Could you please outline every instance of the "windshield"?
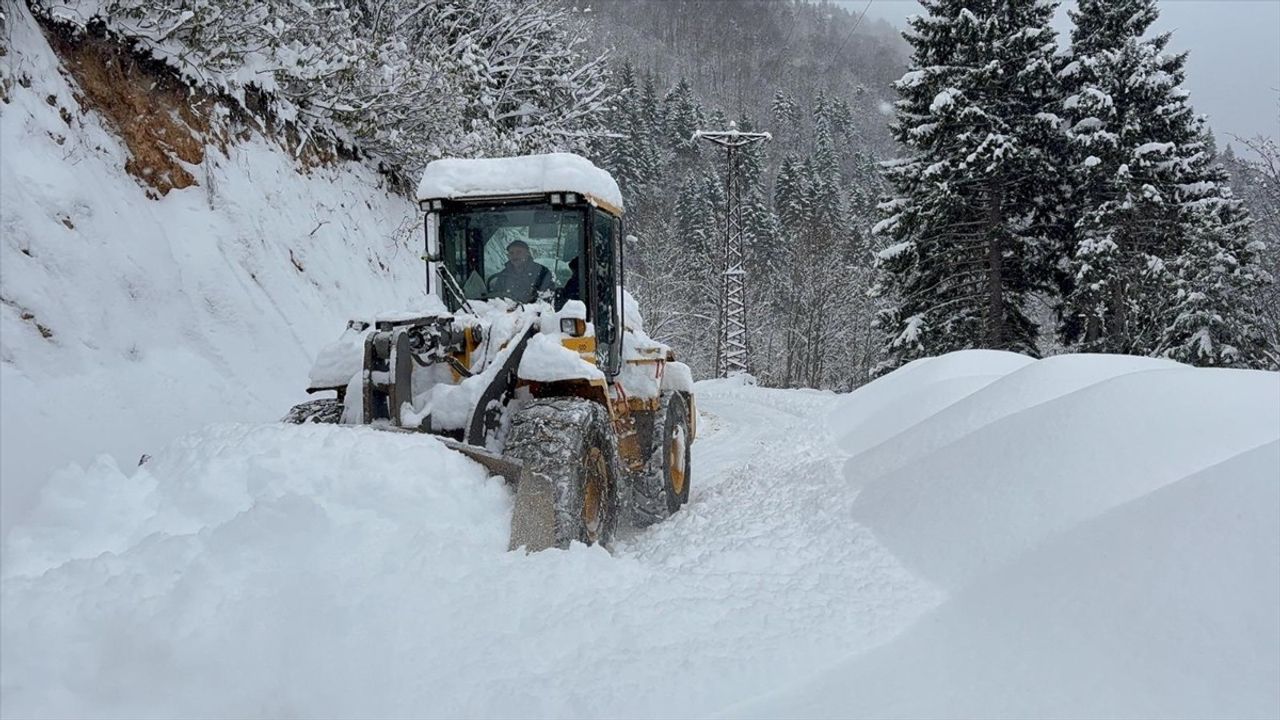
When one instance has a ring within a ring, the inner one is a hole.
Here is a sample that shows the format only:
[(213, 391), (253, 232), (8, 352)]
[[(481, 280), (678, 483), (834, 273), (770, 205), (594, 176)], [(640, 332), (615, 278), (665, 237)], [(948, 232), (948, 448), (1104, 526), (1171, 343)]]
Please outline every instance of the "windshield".
[(568, 299), (581, 299), (579, 268), (583, 229), (583, 211), (571, 208), (554, 208), (548, 204), (465, 207), (444, 212), (440, 222), (440, 238), (444, 264), (455, 277), (467, 299), (507, 298), (523, 303), (545, 300), (559, 307)]

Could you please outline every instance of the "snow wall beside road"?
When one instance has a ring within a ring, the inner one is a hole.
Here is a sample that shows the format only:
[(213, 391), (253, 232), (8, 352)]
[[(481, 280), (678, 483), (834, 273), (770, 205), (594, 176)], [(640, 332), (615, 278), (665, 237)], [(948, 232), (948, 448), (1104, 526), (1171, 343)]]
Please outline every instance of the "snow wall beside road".
[(1275, 717), (1280, 714), (1280, 373), (1201, 369), (1149, 358), (1079, 355), (1034, 360), (1005, 353), (971, 351), (918, 361), (851, 394), (838, 403), (829, 420), (835, 442), (852, 453), (844, 472), (857, 498), (852, 519), (866, 525), (909, 570), (941, 587), (949, 599), (892, 642), (836, 665), (808, 682), (735, 707), (726, 714), (745, 717)]

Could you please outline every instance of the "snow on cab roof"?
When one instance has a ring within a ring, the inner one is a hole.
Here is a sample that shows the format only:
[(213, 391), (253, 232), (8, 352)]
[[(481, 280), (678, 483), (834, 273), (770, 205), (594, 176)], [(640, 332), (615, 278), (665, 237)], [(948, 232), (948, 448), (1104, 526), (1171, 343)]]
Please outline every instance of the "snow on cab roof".
[(581, 156), (570, 153), (551, 153), (507, 158), (471, 159), (446, 158), (434, 161), (427, 165), (417, 190), (417, 200), (454, 199), (532, 193), (575, 192), (590, 196), (621, 211), (623, 204), (618, 186), (610, 175)]

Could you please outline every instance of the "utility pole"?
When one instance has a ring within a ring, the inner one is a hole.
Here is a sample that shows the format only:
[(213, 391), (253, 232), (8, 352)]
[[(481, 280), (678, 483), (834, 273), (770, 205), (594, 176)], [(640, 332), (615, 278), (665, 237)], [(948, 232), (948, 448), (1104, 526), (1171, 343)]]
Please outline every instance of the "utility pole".
[(745, 251), (743, 245), (743, 233), (741, 190), (742, 183), (738, 176), (738, 149), (747, 145), (770, 140), (770, 133), (740, 132), (732, 120), (727, 131), (697, 131), (693, 138), (701, 138), (725, 148), (727, 161), (726, 220), (723, 254), (722, 277), (718, 310), (716, 361), (718, 377), (724, 377), (749, 372), (750, 366), (747, 340)]

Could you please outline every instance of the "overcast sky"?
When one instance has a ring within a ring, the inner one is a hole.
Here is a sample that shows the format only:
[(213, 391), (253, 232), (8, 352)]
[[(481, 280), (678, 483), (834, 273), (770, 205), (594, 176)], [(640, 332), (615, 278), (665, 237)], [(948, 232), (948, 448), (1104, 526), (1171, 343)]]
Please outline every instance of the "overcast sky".
[[(1231, 133), (1246, 136), (1262, 134), (1280, 138), (1278, 99), (1280, 95), (1280, 0), (1162, 0), (1159, 4), (1161, 16), (1154, 27), (1156, 32), (1173, 31), (1170, 48), (1175, 51), (1189, 50), (1186, 85), (1196, 110), (1207, 116), (1220, 142), (1229, 141)], [(883, 19), (901, 28), (907, 16), (922, 12), (915, 0), (872, 0), (866, 17)], [(1066, 41), (1070, 25), (1063, 3), (1055, 24), (1062, 42)], [(856, 14), (868, 5), (866, 0), (840, 0), (843, 5)]]

